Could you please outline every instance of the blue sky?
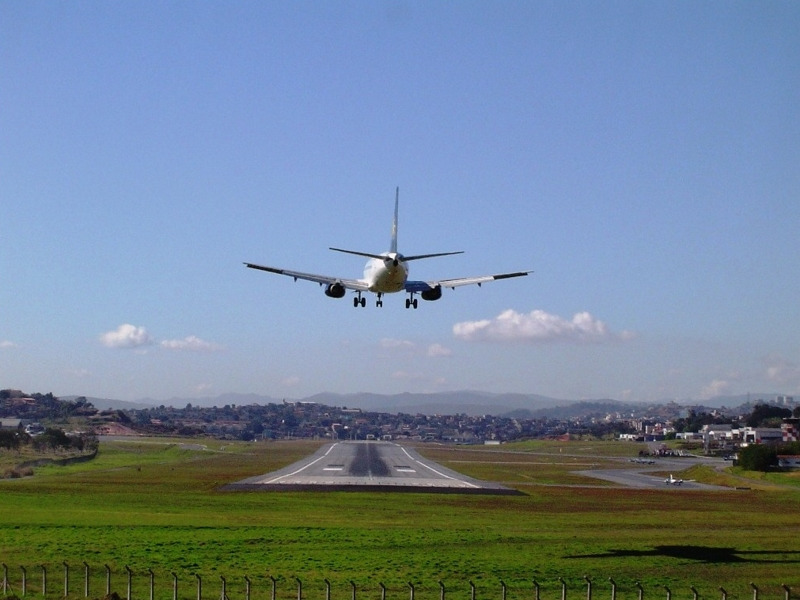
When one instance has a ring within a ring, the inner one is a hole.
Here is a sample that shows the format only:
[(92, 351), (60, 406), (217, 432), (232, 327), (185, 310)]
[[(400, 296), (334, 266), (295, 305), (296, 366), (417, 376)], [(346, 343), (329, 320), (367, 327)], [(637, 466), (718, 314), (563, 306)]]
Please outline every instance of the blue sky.
[[(800, 5), (794, 2), (36, 2), (8, 1), (0, 10), (0, 387), (123, 399), (215, 396), (230, 391), (296, 398), (323, 391), (395, 393), (466, 389), (544, 394), (560, 398), (681, 399), (766, 391), (800, 395), (800, 196)], [(377, 253), (388, 249), (395, 186), (400, 186), (399, 245), (405, 254), (464, 250), (466, 254), (411, 263), (413, 279), (431, 279), (534, 269), (530, 277), (446, 291), (442, 299), (407, 311), (401, 294), (387, 297), (382, 309), (329, 298), (314, 284), (245, 269), (243, 261), (348, 277), (361, 276), (363, 259), (328, 251), (329, 245)]]

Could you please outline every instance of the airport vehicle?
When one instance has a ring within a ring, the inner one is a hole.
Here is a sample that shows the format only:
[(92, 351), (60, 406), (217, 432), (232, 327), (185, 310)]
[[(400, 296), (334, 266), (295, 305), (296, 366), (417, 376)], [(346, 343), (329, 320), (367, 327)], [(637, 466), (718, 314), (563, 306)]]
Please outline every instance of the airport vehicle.
[(383, 294), (390, 293), (404, 292), (408, 294), (405, 305), (407, 309), (418, 307), (418, 300), (414, 295), (419, 294), (425, 301), (434, 301), (441, 298), (443, 288), (453, 288), (475, 284), (479, 286), (487, 282), (529, 275), (530, 271), (522, 271), (481, 276), (427, 281), (408, 281), (409, 270), (408, 263), (415, 260), (458, 254), (462, 251), (405, 256), (397, 251), (397, 242), (399, 191), (399, 186), (396, 191), (395, 205), (391, 236), (390, 251), (377, 254), (331, 247), (330, 250), (367, 257), (363, 278), (359, 279), (350, 279), (302, 272), (245, 262), (246, 267), (295, 278), (315, 282), (325, 287), (324, 293), (331, 298), (343, 298), (347, 290), (354, 291), (356, 295), (353, 300), (354, 307), (366, 307), (365, 291), (377, 294), (376, 307), (383, 307)]

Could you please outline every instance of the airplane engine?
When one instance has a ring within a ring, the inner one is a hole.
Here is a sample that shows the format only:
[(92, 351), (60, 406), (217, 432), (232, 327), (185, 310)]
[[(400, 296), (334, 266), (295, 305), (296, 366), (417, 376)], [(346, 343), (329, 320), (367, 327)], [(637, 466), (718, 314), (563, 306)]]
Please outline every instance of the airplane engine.
[(440, 299), (442, 295), (442, 289), (440, 285), (438, 285), (430, 289), (421, 292), (421, 296), (424, 300), (429, 301), (434, 301)]
[(328, 284), (325, 289), (325, 295), (332, 298), (341, 298), (345, 296), (346, 291), (343, 285), (339, 283), (335, 283), (331, 284)]

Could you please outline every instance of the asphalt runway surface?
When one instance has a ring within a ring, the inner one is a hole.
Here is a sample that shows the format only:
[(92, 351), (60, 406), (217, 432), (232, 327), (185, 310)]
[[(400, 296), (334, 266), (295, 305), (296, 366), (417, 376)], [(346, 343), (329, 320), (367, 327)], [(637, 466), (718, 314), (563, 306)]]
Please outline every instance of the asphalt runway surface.
[(653, 473), (658, 472), (662, 473), (668, 470), (673, 470), (677, 473), (689, 466), (698, 462), (713, 465), (714, 460), (694, 458), (690, 459), (684, 458), (671, 459), (667, 458), (660, 458), (648, 465), (640, 465), (634, 468), (618, 469), (601, 469), (580, 471), (576, 473), (586, 476), (606, 480), (621, 486), (643, 489), (650, 489), (661, 488), (665, 489), (713, 490), (730, 490), (730, 488), (688, 480), (685, 480), (679, 485), (665, 483), (666, 478), (663, 474), (657, 475)]
[(323, 446), (314, 454), (289, 466), (274, 472), (250, 478), (225, 486), (228, 490), (282, 490), (353, 491), (357, 490), (487, 494), (521, 494), (521, 492), (495, 483), (477, 480), (463, 475), (422, 457), (414, 450), (392, 442), (368, 441), (340, 441)]

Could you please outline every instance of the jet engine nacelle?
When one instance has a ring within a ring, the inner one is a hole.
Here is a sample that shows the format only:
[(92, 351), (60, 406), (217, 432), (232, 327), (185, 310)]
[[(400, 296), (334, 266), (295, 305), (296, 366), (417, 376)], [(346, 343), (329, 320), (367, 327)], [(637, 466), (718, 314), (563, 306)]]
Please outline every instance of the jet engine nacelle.
[(440, 299), (442, 295), (442, 289), (440, 285), (438, 285), (430, 289), (421, 292), (421, 296), (424, 300), (429, 301), (434, 301)]
[(345, 296), (346, 290), (342, 284), (338, 283), (334, 283), (332, 284), (328, 284), (325, 289), (325, 295), (332, 298), (341, 298)]

